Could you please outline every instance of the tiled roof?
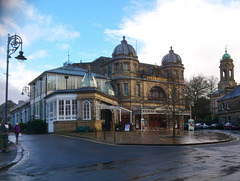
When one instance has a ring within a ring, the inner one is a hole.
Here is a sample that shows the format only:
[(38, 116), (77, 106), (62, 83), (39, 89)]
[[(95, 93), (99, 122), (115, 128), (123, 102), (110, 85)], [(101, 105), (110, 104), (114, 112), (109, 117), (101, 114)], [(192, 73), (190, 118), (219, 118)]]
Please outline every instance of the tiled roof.
[(224, 96), (220, 99), (219, 98), (218, 102), (221, 101), (234, 98), (237, 97), (239, 97), (240, 95), (240, 86), (235, 87), (230, 93), (229, 93)]

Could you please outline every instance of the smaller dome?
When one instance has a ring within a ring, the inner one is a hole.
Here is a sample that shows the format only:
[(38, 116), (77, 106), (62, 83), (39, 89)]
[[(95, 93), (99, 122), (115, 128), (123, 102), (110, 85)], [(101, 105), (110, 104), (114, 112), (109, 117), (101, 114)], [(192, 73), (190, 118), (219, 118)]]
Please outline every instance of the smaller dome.
[(162, 61), (162, 65), (175, 63), (176, 64), (182, 64), (182, 62), (181, 58), (177, 53), (176, 55), (172, 49), (172, 47), (170, 47), (170, 50), (168, 54), (163, 57)]
[(231, 59), (230, 53), (229, 55), (227, 52), (227, 50), (225, 50), (225, 54), (222, 56), (222, 60)]
[(107, 94), (112, 96), (116, 95), (114, 93), (114, 91), (110, 83), (109, 82), (105, 82), (104, 86), (102, 91)]
[(81, 87), (93, 87), (97, 88), (97, 83), (94, 76), (92, 75), (90, 71), (88, 71), (84, 76), (82, 82)]
[(126, 40), (125, 41), (125, 36), (123, 36), (123, 39), (119, 45), (115, 47), (114, 52), (113, 50), (112, 56), (113, 58), (121, 55), (124, 56), (130, 56), (137, 57), (137, 54), (135, 50), (132, 46), (133, 45), (128, 44)]

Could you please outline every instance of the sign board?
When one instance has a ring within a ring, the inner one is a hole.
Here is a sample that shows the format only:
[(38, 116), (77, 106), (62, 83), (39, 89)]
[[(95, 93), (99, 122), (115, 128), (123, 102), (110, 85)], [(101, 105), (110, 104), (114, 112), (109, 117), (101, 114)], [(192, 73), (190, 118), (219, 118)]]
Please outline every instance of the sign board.
[(125, 124), (125, 130), (123, 131), (130, 131), (130, 124)]
[(194, 128), (195, 124), (193, 119), (189, 119), (188, 122), (188, 130), (194, 130)]

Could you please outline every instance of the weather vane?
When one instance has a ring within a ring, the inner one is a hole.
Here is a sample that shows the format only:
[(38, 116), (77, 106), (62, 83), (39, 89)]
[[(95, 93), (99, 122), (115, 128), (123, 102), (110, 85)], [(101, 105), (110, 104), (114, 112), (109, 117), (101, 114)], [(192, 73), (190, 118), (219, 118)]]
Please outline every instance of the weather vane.
[(229, 45), (226, 45), (225, 48), (225, 53), (227, 53), (227, 46)]

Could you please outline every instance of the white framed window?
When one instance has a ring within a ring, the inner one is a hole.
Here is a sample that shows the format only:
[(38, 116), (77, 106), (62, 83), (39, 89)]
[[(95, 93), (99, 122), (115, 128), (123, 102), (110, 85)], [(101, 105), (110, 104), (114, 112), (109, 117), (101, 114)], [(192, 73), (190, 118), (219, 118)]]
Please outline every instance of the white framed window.
[(59, 119), (64, 119), (64, 100), (59, 100)]
[(72, 118), (75, 119), (77, 118), (77, 100), (72, 100)]
[(83, 120), (91, 120), (91, 102), (89, 100), (85, 100), (85, 102), (84, 100), (82, 104), (83, 104), (82, 110), (83, 109), (82, 111), (83, 115), (83, 117), (82, 115)]
[(71, 105), (70, 100), (66, 100), (65, 103), (65, 118), (67, 119), (71, 119)]
[(58, 116), (59, 120), (67, 120), (76, 119), (77, 117), (77, 100), (58, 100)]

